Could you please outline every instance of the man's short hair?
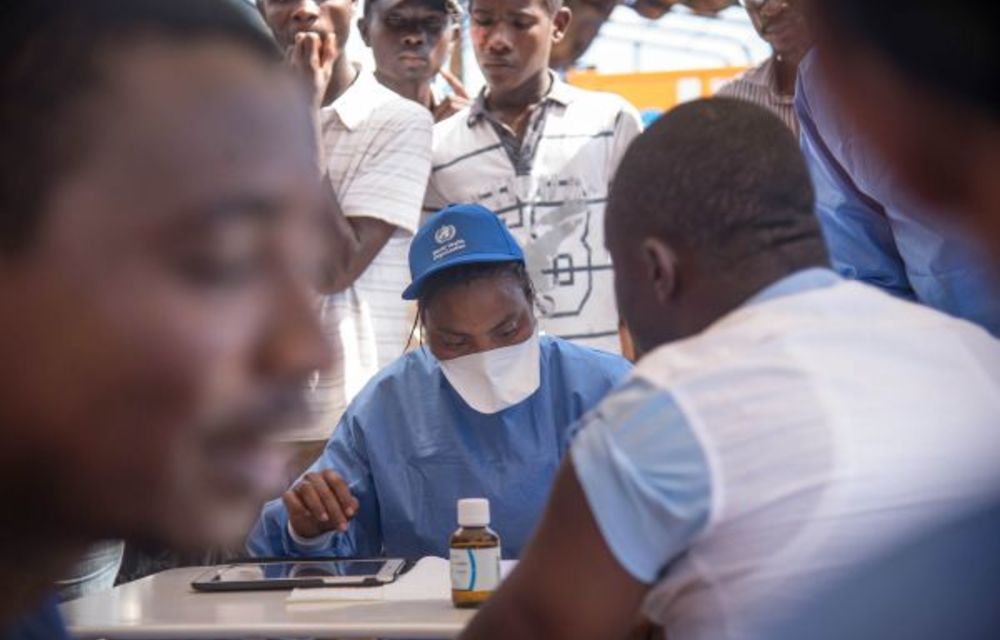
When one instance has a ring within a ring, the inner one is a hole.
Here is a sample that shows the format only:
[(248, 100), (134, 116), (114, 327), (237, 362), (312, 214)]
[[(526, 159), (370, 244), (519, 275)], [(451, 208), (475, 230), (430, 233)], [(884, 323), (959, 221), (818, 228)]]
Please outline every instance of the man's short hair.
[(806, 258), (813, 263), (826, 261), (826, 253), (818, 223), (813, 212), (814, 200), (810, 177), (795, 138), (777, 116), (753, 104), (725, 98), (713, 98), (684, 104), (667, 113), (632, 143), (619, 166), (610, 193), (608, 224), (616, 226), (615, 232), (637, 238), (655, 236), (676, 247), (681, 247), (723, 267), (764, 252), (773, 254), (792, 244), (806, 247)]
[(996, 20), (988, 18), (990, 5), (978, 0), (815, 0), (814, 5), (816, 20), (825, 22), (830, 31), (850, 38), (885, 55), (898, 69), (911, 78), (961, 101), (996, 114), (1000, 111), (1000, 40), (997, 36)]
[(253, 22), (232, 0), (33, 0), (29, 2), (4, 2), (0, 7), (0, 127), (0, 251), (15, 251), (30, 243), (52, 185), (83, 156), (87, 142), (88, 125), (73, 121), (78, 103), (101, 84), (100, 54), (114, 49), (117, 43), (144, 36), (182, 41), (216, 38), (234, 42), (264, 60), (279, 62), (281, 57), (270, 35)]

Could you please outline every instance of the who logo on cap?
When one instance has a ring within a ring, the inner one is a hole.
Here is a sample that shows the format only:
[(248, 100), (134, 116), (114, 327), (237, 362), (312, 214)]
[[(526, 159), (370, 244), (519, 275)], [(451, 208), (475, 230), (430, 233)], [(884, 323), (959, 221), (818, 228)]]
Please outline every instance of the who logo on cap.
[(439, 245), (448, 242), (454, 238), (456, 234), (456, 230), (454, 226), (449, 224), (446, 224), (438, 228), (434, 236), (435, 240)]
[(524, 262), (524, 253), (503, 222), (494, 212), (478, 204), (455, 204), (432, 215), (415, 235), (409, 250), (409, 264), (412, 282), (402, 294), (403, 299), (414, 300), (419, 297), (421, 288), (430, 276), (453, 266), (476, 263), (510, 262), (515, 261)]

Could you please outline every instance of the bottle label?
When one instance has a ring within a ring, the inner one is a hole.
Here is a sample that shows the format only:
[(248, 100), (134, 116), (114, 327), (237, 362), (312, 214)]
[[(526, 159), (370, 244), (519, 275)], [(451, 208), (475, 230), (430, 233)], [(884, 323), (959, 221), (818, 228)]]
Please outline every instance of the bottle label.
[(500, 546), (486, 548), (454, 548), (450, 550), (451, 581), (453, 590), (460, 591), (493, 591), (499, 586), (501, 574), (500, 563)]

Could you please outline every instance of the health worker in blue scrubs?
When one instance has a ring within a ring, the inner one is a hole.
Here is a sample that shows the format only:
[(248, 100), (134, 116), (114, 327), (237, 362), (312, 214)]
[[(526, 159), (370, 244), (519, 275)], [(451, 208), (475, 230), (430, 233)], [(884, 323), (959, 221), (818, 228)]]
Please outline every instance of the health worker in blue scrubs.
[(504, 558), (517, 558), (540, 516), (574, 424), (628, 374), (630, 366), (624, 358), (540, 334), (534, 312), (534, 291), (525, 267), (524, 254), (500, 218), (480, 205), (454, 205), (432, 216), (416, 234), (409, 255), (412, 282), (402, 297), (417, 301), (424, 344), (378, 373), (350, 404), (321, 456), (286, 494), (266, 504), (246, 546), (255, 556), (445, 556), (456, 524), (456, 502), (463, 497), (483, 497), (491, 500), (492, 526), (501, 536)]

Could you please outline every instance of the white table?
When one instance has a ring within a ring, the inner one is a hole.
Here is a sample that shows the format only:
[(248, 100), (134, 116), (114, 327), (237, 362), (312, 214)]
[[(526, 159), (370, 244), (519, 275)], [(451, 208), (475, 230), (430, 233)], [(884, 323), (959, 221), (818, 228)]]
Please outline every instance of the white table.
[(327, 603), (319, 607), (302, 608), (286, 606), (287, 591), (227, 593), (197, 593), (190, 588), (190, 582), (205, 571), (205, 566), (170, 570), (63, 605), (62, 610), (73, 634), (82, 640), (93, 638), (158, 640), (297, 637), (342, 638), (452, 638), (458, 635), (473, 615), (475, 610), (458, 610), (446, 599), (400, 602), (351, 602)]

